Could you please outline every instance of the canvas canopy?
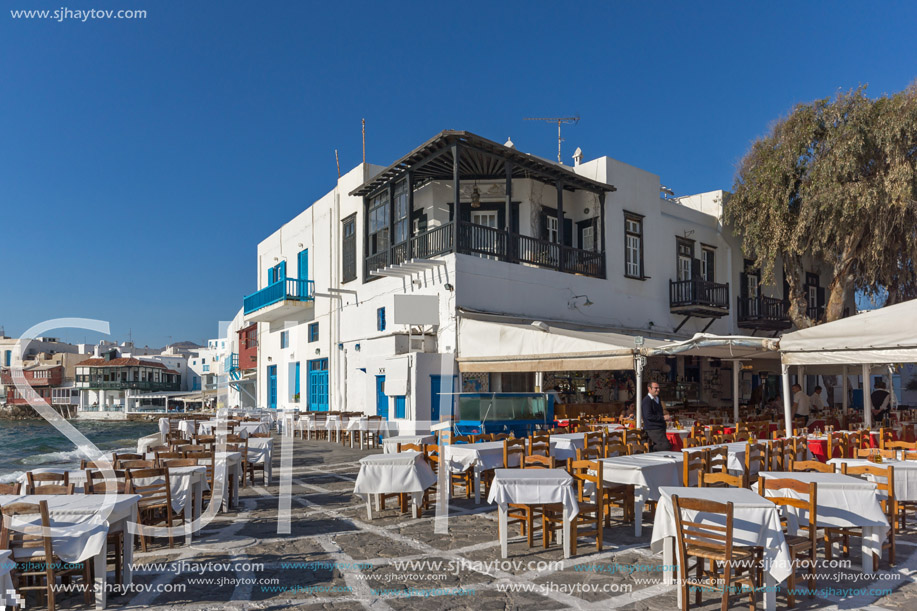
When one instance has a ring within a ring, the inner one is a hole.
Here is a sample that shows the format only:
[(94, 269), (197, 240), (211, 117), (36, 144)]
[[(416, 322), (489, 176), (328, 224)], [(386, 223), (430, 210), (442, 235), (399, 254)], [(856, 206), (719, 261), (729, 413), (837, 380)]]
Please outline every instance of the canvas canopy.
[(661, 345), (647, 351), (647, 356), (664, 356), (685, 355), (724, 359), (766, 358), (775, 359), (779, 358), (778, 350), (778, 343), (777, 339), (748, 336), (720, 336), (711, 334), (699, 333), (690, 339), (679, 342), (665, 342)]
[[(593, 328), (579, 327), (567, 324), (476, 313), (463, 313), (459, 320), (458, 362), (461, 372), (508, 372), (633, 370), (635, 349), (634, 336)], [(656, 347), (664, 343), (659, 340), (646, 339), (644, 347)]]
[(786, 365), (833, 365), (878, 364), (917, 362), (917, 301), (910, 301), (786, 334), (779, 341), (782, 362)]

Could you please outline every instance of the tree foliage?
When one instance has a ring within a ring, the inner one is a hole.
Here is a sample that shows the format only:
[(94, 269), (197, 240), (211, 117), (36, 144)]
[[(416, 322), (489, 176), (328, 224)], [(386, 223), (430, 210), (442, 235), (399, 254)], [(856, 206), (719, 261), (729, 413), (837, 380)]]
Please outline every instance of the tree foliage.
[[(843, 317), (844, 305), (857, 289), (873, 296), (884, 286), (892, 303), (917, 296), (917, 276), (913, 267), (917, 257), (917, 82), (898, 94), (872, 99), (866, 96), (865, 87), (795, 107), (789, 115), (777, 121), (765, 136), (756, 140), (739, 164), (731, 197), (725, 202), (725, 219), (742, 239), (744, 251), (761, 270), (763, 282), (774, 282), (777, 259), (782, 260), (789, 291), (790, 317), (799, 329)], [(803, 259), (807, 254), (830, 268), (833, 272), (821, 321), (808, 318), (802, 280), (804, 276)]]

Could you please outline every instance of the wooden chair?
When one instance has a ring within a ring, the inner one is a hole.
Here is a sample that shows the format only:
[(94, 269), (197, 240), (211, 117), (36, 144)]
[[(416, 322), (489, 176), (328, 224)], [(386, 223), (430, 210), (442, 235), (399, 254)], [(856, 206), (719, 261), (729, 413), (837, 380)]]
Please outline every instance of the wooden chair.
[(827, 436), (827, 454), (828, 460), (835, 458), (849, 458), (851, 451), (849, 439), (845, 433), (832, 433)]
[(628, 448), (624, 441), (623, 433), (617, 432), (607, 436), (605, 446), (605, 458), (608, 458), (616, 456), (623, 456), (628, 454)]
[(720, 446), (718, 447), (714, 447), (707, 450), (707, 466), (706, 471), (710, 473), (728, 473), (728, 459), (729, 457), (728, 448)]
[(765, 445), (761, 443), (747, 442), (745, 454), (745, 467), (744, 472), (746, 477), (746, 481), (750, 482), (757, 479), (757, 474), (761, 471), (766, 471), (765, 465), (765, 461), (767, 453)]
[[(683, 498), (673, 494), (672, 498), (676, 523), (680, 579), (682, 591), (682, 611), (688, 611), (691, 591), (695, 593), (695, 604), (701, 605), (703, 590), (710, 590), (721, 594), (721, 611), (728, 611), (730, 597), (736, 589), (735, 585), (745, 586), (749, 597), (751, 611), (755, 610), (755, 591), (759, 586), (757, 578), (758, 571), (754, 569), (756, 552), (752, 549), (733, 546), (733, 522), (734, 508), (731, 502), (725, 504), (707, 500)], [(697, 513), (722, 515), (725, 525), (695, 521)], [(696, 577), (690, 578), (688, 564), (689, 558), (695, 558)], [(709, 562), (710, 570), (705, 570), (705, 560)], [(717, 566), (722, 567), (722, 573), (717, 572)]]
[[(596, 540), (596, 551), (601, 552), (603, 548), (603, 529), (605, 519), (602, 494), (595, 494), (595, 501), (591, 502), (586, 490), (601, 490), (603, 483), (603, 464), (601, 460), (589, 461), (568, 460), (568, 470), (575, 480), (580, 511), (571, 523), (571, 555), (576, 555), (578, 535), (594, 535)], [(563, 528), (563, 518), (564, 508), (562, 503), (551, 503), (543, 506), (542, 525), (544, 540), (544, 548), (547, 548), (553, 538), (555, 531)]]
[(157, 451), (155, 455), (156, 460), (159, 461), (175, 459), (180, 459), (185, 457), (185, 453), (176, 451), (161, 452)]
[[(175, 519), (172, 507), (169, 477), (169, 470), (164, 467), (127, 469), (127, 478), (134, 493), (142, 496), (138, 503), (138, 521), (141, 526), (139, 534), (142, 552), (147, 552), (147, 538), (145, 526), (155, 526), (164, 525), (172, 529)], [(170, 530), (168, 537), (170, 548), (174, 548), (174, 538)], [(187, 506), (181, 517), (183, 524), (186, 518), (183, 514), (189, 510)], [(152, 480), (143, 482), (139, 480)]]
[[(266, 485), (268, 483), (267, 478), (267, 473), (268, 471), (266, 461), (269, 459), (266, 457), (264, 462), (249, 460), (246, 464), (245, 471), (243, 474), (243, 480), (246, 475), (249, 477), (251, 485), (254, 485), (255, 471), (262, 471), (262, 483)], [(251, 439), (271, 438), (270, 433), (253, 433), (248, 436), (249, 444)], [(354, 434), (359, 433), (354, 430)]]
[[(56, 610), (56, 593), (58, 576), (66, 583), (74, 576), (81, 576), (84, 587), (84, 602), (88, 604), (92, 602), (93, 582), (89, 561), (73, 565), (65, 563), (54, 553), (50, 519), (47, 501), (43, 500), (36, 504), (24, 502), (13, 503), (0, 507), (0, 515), (2, 519), (0, 526), (0, 549), (12, 550), (12, 559), (27, 568), (23, 570), (12, 570), (11, 575), (14, 580), (14, 587), (17, 592), (36, 591), (47, 598), (48, 611)], [(13, 520), (23, 516), (39, 516), (39, 522), (25, 527), (13, 526)]]
[(888, 443), (896, 441), (896, 436), (893, 430), (885, 428), (880, 428), (878, 438), (879, 436), (879, 449), (886, 449)]
[(127, 460), (118, 462), (117, 468), (124, 470), (137, 469), (156, 468), (158, 465), (156, 460)]
[(75, 485), (72, 483), (64, 485), (62, 484), (47, 484), (43, 485), (27, 486), (26, 494), (31, 495), (74, 495)]
[(583, 460), (596, 460), (604, 458), (599, 449), (595, 447), (577, 448), (575, 451), (576, 455), (576, 460), (580, 461)]
[(146, 452), (150, 453), (154, 453), (161, 451), (171, 451), (171, 446), (163, 444), (164, 445), (155, 445), (147, 447)]
[(788, 448), (784, 439), (775, 439), (769, 441), (767, 447), (767, 457), (766, 461), (770, 470), (777, 471), (787, 471), (792, 461), (792, 448)]
[(808, 445), (808, 440), (806, 436), (796, 436), (787, 439), (787, 445), (792, 449), (792, 457), (794, 461), (803, 461), (807, 460), (809, 456)]
[(584, 449), (593, 449), (597, 451), (596, 457), (603, 458), (604, 456), (605, 436), (603, 431), (598, 432), (588, 432), (584, 433)]
[(683, 449), (686, 449), (702, 447), (706, 445), (706, 439), (702, 438), (688, 437), (682, 440)]
[(869, 448), (858, 448), (854, 450), (854, 458), (868, 458), (874, 456), (880, 456), (884, 459), (892, 460), (896, 458), (896, 451), (891, 449)]
[(533, 434), (529, 437), (528, 450), (528, 455), (540, 455), (544, 457), (550, 456), (550, 435), (544, 434)]
[(503, 468), (519, 468), (523, 465), (523, 460), (526, 454), (525, 439), (503, 439)]
[(375, 415), (367, 417), (367, 430), (359, 432), (361, 433), (363, 444), (369, 447), (379, 447), (381, 444), (380, 440), (381, 430), (381, 424), (384, 419), (382, 416)]
[[(84, 494), (132, 494), (130, 484), (125, 477), (127, 472), (121, 471), (115, 471), (116, 480), (106, 480), (103, 471), (86, 470), (86, 478), (84, 486)], [(124, 551), (124, 530), (114, 531), (110, 530), (107, 536), (108, 552), (112, 554), (114, 563), (117, 583), (123, 583), (122, 572), (122, 559)]]
[(172, 459), (166, 459), (159, 461), (159, 466), (168, 468), (187, 467), (198, 466), (197, 460), (194, 458), (174, 458)]
[(126, 453), (122, 454), (114, 454), (112, 463), (117, 467), (117, 463), (121, 461), (130, 460), (143, 460), (146, 458), (144, 454), (130, 453)]
[(627, 454), (632, 455), (646, 453), (650, 453), (650, 446), (648, 442), (642, 442), (632, 441), (627, 443)]
[(835, 473), (836, 471), (834, 466), (815, 460), (791, 460), (789, 467), (789, 471), (796, 472), (810, 472)]
[[(896, 546), (895, 541), (898, 511), (894, 485), (894, 467), (890, 465), (886, 467), (881, 467), (877, 465), (853, 466), (841, 464), (841, 472), (847, 475), (869, 477), (871, 481), (875, 481), (881, 506), (889, 521), (890, 528), (881, 549), (889, 549), (889, 565), (894, 567)], [(862, 529), (858, 527), (842, 528), (824, 528), (825, 559), (831, 560), (831, 546), (833, 541), (842, 541), (844, 556), (849, 556), (849, 539), (850, 535), (861, 536)], [(879, 563), (879, 556), (873, 553), (873, 570), (877, 572)]]
[(0, 495), (20, 495), (21, 484), (18, 482), (13, 482), (11, 483), (4, 483), (0, 484)]
[(539, 468), (552, 469), (557, 468), (555, 458), (551, 456), (544, 456), (537, 454), (533, 454), (524, 457), (522, 468)]
[[(801, 557), (805, 558), (807, 567), (809, 596), (813, 597), (816, 586), (817, 536), (817, 486), (814, 482), (807, 484), (794, 479), (781, 479), (758, 477), (758, 489), (761, 496), (782, 507), (790, 507), (807, 511), (808, 524), (800, 524), (799, 528), (807, 532), (806, 536), (784, 534), (790, 553), (793, 570), (788, 577), (787, 590), (787, 603), (790, 608), (795, 607), (796, 576), (795, 571)], [(805, 499), (795, 497), (768, 495), (766, 491), (790, 490)]]
[(746, 474), (740, 475), (733, 475), (726, 472), (702, 472), (698, 474), (699, 487), (729, 487), (742, 488), (746, 487)]
[(700, 474), (707, 471), (708, 455), (706, 450), (694, 450), (696, 451), (683, 452), (683, 471), (682, 478), (684, 486), (700, 486)]
[[(30, 490), (38, 486), (49, 485), (69, 485), (69, 472), (58, 473), (50, 472), (34, 472), (27, 472), (26, 490)], [(29, 491), (25, 493), (31, 494)]]

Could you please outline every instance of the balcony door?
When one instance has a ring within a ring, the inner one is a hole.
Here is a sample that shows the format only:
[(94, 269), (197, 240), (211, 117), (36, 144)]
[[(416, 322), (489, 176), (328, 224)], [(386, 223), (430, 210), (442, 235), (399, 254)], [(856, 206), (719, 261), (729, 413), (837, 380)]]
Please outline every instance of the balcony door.
[[(485, 258), (496, 259), (496, 255), (498, 244), (494, 233), (481, 230), (471, 231), (471, 247), (474, 252), (494, 252), (494, 255), (483, 255)], [(499, 215), (497, 210), (482, 210), (472, 209), (470, 215), (471, 223), (493, 229), (499, 229)]]
[(272, 365), (267, 367), (268, 387), (268, 405), (272, 410), (277, 408), (277, 365)]
[(308, 411), (329, 411), (328, 372), (328, 358), (309, 360), (308, 395)]

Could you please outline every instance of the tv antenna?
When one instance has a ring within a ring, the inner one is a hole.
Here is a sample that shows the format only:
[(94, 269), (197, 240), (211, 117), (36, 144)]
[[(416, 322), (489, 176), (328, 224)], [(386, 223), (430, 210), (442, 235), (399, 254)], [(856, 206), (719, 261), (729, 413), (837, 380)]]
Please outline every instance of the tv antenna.
[(558, 163), (562, 163), (561, 145), (564, 140), (561, 135), (561, 128), (562, 124), (577, 124), (580, 119), (578, 115), (571, 117), (552, 117), (530, 118), (524, 118), (524, 120), (539, 121), (544, 121), (558, 124), (557, 125), (558, 133)]

